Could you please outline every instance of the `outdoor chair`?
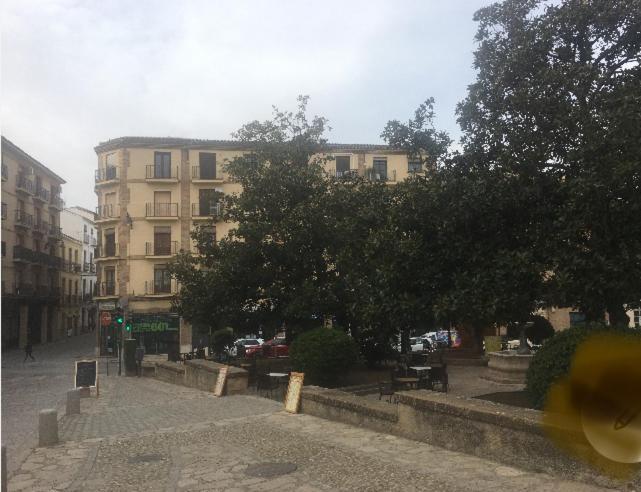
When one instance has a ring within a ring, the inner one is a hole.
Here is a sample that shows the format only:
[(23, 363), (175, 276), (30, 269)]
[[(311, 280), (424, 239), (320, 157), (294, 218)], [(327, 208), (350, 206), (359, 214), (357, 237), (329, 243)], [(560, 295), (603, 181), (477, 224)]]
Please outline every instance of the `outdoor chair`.
[(398, 399), (395, 395), (395, 393), (392, 382), (387, 383), (385, 382), (379, 381), (378, 385), (379, 391), (379, 400), (382, 400), (383, 396), (387, 397), (388, 402), (391, 403), (394, 399), (394, 403), (398, 403)]
[(433, 367), (429, 372), (427, 383), (427, 388), (434, 391), (436, 386), (440, 386), (440, 391), (447, 393), (449, 384), (448, 381), (447, 367), (446, 364), (441, 364), (443, 365)]

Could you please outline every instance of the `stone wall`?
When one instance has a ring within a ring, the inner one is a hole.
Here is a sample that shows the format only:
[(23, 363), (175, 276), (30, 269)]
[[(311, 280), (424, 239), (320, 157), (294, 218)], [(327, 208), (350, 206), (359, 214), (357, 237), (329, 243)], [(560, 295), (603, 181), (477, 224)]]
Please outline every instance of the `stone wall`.
[[(182, 385), (210, 392), (214, 390), (220, 368), (226, 367), (222, 364), (204, 360), (189, 360), (182, 364), (168, 361), (164, 362), (160, 362), (156, 364), (156, 377), (161, 380), (169, 383)], [(225, 394), (229, 395), (245, 393), (248, 386), (248, 374), (245, 370), (231, 366), (229, 366), (226, 384)]]
[[(531, 471), (549, 473), (569, 479), (596, 483), (603, 486), (620, 486), (621, 482), (615, 482), (600, 474), (583, 462), (570, 457), (556, 447), (546, 436), (541, 425), (542, 412), (507, 406), (481, 400), (461, 398), (446, 394), (424, 390), (398, 393), (399, 403), (395, 405), (373, 399), (360, 397), (339, 391), (309, 386), (304, 388), (302, 395), (301, 412), (320, 417), (372, 429), (439, 446), (450, 450), (474, 455)], [(585, 456), (595, 454), (581, 433), (573, 433), (568, 440), (575, 451)], [(641, 485), (641, 472), (633, 481), (637, 486)]]

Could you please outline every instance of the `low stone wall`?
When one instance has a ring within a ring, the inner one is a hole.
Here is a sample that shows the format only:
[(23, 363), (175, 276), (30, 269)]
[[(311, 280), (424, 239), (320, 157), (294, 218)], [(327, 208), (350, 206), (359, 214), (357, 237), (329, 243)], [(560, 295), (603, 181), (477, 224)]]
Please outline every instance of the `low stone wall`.
[[(168, 361), (157, 363), (155, 372), (156, 378), (169, 383), (187, 386), (209, 392), (213, 392), (218, 376), (219, 371), (224, 365), (210, 361), (200, 360), (189, 360), (182, 364)], [(245, 370), (231, 366), (229, 366), (226, 384), (225, 394), (229, 395), (245, 393), (248, 386), (248, 374)]]
[[(314, 387), (305, 387), (302, 394), (301, 411), (319, 417), (372, 429), (439, 446), (453, 451), (462, 452), (536, 472), (544, 472), (579, 481), (594, 482), (604, 486), (620, 486), (621, 484), (601, 475), (581, 461), (570, 457), (558, 449), (545, 435), (541, 425), (542, 412), (424, 390), (398, 393), (399, 403), (395, 405), (338, 391)], [(574, 433), (569, 439), (574, 449), (585, 456), (595, 453), (581, 433)], [(637, 475), (634, 483), (641, 486), (641, 475)]]
[(376, 400), (359, 397), (342, 391), (310, 386), (305, 386), (302, 393), (301, 402), (301, 412), (334, 421), (338, 421), (387, 433), (393, 433), (398, 420), (398, 413), (395, 405)]

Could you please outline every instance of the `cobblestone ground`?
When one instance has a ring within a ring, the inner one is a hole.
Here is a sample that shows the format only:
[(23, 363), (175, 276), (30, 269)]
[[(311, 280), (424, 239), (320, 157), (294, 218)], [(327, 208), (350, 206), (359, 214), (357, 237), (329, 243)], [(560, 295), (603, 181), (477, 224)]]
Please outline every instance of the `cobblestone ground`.
[(199, 391), (148, 379), (109, 377), (103, 383), (100, 398), (82, 399), (82, 415), (63, 418), (61, 422), (61, 444), (50, 448), (36, 448), (10, 480), (9, 490), (49, 491), (53, 490), (100, 491), (131, 490), (147, 491), (200, 490), (258, 491), (393, 490), (480, 491), (489, 490), (584, 491), (599, 490), (590, 485), (564, 481), (547, 475), (531, 473), (425, 444), (309, 416), (284, 414), (281, 404), (252, 396), (215, 397)]
[(95, 334), (90, 333), (47, 344), (33, 346), (35, 361), (24, 362), (24, 352), (20, 350), (13, 350), (2, 354), (1, 398), (2, 402), (2, 443), (7, 445), (8, 469), (10, 474), (16, 470), (22, 460), (37, 443), (37, 431), (38, 411), (47, 408), (57, 408), (63, 405), (67, 390), (73, 387), (74, 360), (89, 357), (93, 358)]

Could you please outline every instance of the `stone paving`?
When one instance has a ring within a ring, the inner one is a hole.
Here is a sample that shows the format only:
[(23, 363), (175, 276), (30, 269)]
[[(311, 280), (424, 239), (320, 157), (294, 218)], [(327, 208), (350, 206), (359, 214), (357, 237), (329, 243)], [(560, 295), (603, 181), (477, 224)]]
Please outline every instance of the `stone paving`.
[(291, 415), (282, 411), (282, 404), (250, 395), (217, 398), (202, 392), (149, 379), (106, 377), (99, 397), (82, 399), (82, 415), (62, 418), (61, 437), (66, 441), (54, 447), (34, 449), (9, 482), (9, 491), (90, 490), (94, 491), (135, 490), (145, 491), (202, 490), (254, 491), (267, 490), (300, 491), (350, 490), (423, 490), (472, 491), (495, 490), (578, 491), (602, 490), (592, 485), (566, 481), (547, 475), (528, 472), (437, 447), (305, 415)]

